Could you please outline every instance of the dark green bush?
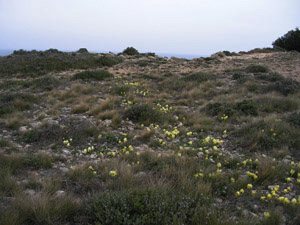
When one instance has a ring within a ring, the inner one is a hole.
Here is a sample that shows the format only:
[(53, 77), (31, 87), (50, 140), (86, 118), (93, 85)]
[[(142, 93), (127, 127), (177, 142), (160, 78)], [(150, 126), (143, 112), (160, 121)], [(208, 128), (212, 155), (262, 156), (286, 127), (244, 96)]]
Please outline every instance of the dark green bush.
[(300, 32), (299, 28), (294, 29), (296, 30), (291, 30), (288, 32), (283, 36), (274, 41), (272, 44), (275, 47), (279, 47), (289, 51), (294, 50), (300, 52)]
[[(109, 193), (101, 194), (94, 202), (91, 207), (92, 216), (91, 223), (104, 224), (111, 225), (115, 224), (138, 225), (146, 224), (150, 225), (169, 224), (220, 224), (221, 221), (216, 218), (216, 214), (214, 209), (211, 209), (207, 202), (200, 197), (194, 197), (178, 192), (172, 192), (158, 189), (156, 190), (140, 190), (126, 191), (119, 193)], [(206, 204), (205, 209), (202, 207)], [(206, 212), (205, 210), (210, 211), (210, 213)]]
[(232, 76), (232, 78), (233, 80), (237, 80), (237, 82), (242, 83), (244, 83), (249, 77), (249, 75), (244, 74), (246, 73), (240, 72), (235, 72)]
[(228, 103), (220, 103), (216, 102), (218, 103), (210, 103), (206, 106), (206, 110), (207, 114), (211, 116), (215, 116), (225, 114), (228, 116), (232, 116), (235, 112), (234, 113), (233, 105)]
[(288, 78), (278, 82), (277, 82), (274, 84), (270, 84), (268, 88), (269, 89), (276, 91), (277, 91), (282, 94), (286, 96), (290, 94), (292, 94), (298, 91), (300, 87), (300, 82), (297, 81), (293, 79), (289, 78)]
[(76, 52), (79, 53), (89, 53), (87, 49), (85, 48), (81, 48)]
[(80, 72), (75, 74), (72, 79), (76, 80), (77, 79), (81, 79), (86, 81), (90, 80), (94, 80), (98, 81), (105, 80), (105, 79), (113, 77), (113, 75), (107, 71), (105, 70), (100, 70), (96, 71), (86, 71)]
[(67, 70), (72, 69), (88, 69), (95, 68), (101, 66), (112, 66), (121, 62), (121, 58), (114, 56), (106, 56), (108, 55), (99, 56), (95, 54), (86, 53), (84, 54), (69, 53), (61, 52), (57, 50), (37, 51), (20, 51), (15, 52), (12, 56), (4, 57), (0, 57), (0, 75), (4, 77), (14, 74), (18, 74), (23, 77), (31, 77), (43, 75), (50, 72), (55, 72)]
[(127, 118), (135, 122), (138, 122), (146, 124), (154, 123), (158, 123), (162, 122), (163, 118), (163, 117), (162, 113), (155, 109), (151, 106), (147, 104), (134, 104), (128, 109), (124, 112), (124, 118)]
[(196, 73), (189, 75), (183, 77), (182, 80), (189, 82), (197, 82), (199, 83), (204, 82), (209, 80), (213, 80), (217, 78), (216, 77), (215, 75), (202, 72), (197, 72), (199, 73)]
[(253, 73), (265, 73), (269, 71), (270, 70), (266, 67), (261, 65), (252, 65), (248, 66), (245, 70), (246, 72)]
[(232, 103), (209, 103), (206, 107), (206, 111), (208, 115), (213, 116), (219, 116), (224, 114), (228, 116), (238, 115), (242, 114), (244, 115), (248, 115), (257, 116), (258, 114), (258, 109), (257, 105), (254, 101), (250, 100), (243, 100), (242, 102)]
[(292, 125), (296, 127), (300, 127), (300, 114), (299, 112), (297, 113), (293, 113), (288, 116), (287, 121)]
[(254, 76), (256, 79), (268, 81), (270, 82), (283, 81), (285, 78), (281, 75), (277, 73), (257, 73), (259, 74), (255, 74)]
[(234, 108), (238, 111), (242, 112), (242, 114), (247, 115), (257, 116), (258, 114), (258, 108), (256, 102), (255, 102), (252, 100), (244, 100), (241, 102), (236, 103)]
[(123, 52), (123, 54), (130, 55), (139, 55), (139, 53), (135, 48), (131, 47), (127, 47)]

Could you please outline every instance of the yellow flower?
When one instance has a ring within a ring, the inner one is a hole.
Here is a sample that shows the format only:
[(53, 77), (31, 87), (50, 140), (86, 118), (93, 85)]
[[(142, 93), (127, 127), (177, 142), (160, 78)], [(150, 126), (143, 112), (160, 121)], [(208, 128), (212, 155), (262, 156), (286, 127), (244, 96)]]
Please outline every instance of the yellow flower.
[(238, 190), (235, 194), (236, 196), (240, 196), (240, 192)]
[(89, 170), (93, 170), (93, 167), (91, 166), (88, 167)]
[(234, 183), (235, 181), (235, 179), (233, 178), (231, 178), (231, 182)]
[(221, 168), (221, 163), (219, 163), (221, 162), (217, 163), (217, 167), (220, 168)]
[(109, 172), (109, 174), (110, 176), (115, 177), (117, 175), (117, 171), (112, 170), (112, 171)]
[(177, 156), (180, 157), (182, 156), (181, 153), (178, 153)]
[(291, 202), (294, 206), (297, 202), (297, 201), (294, 197), (291, 201)]
[(93, 175), (96, 175), (98, 173), (95, 171), (93, 171)]
[(255, 196), (256, 195), (256, 191), (254, 190), (252, 190), (251, 193), (252, 196)]
[(291, 180), (291, 178), (289, 177), (285, 179), (287, 180), (285, 181), (290, 182)]
[(125, 137), (123, 140), (124, 144), (125, 143), (127, 142), (127, 138)]
[(268, 212), (264, 212), (264, 218), (267, 219), (270, 217), (270, 213)]
[(265, 196), (261, 196), (260, 198), (263, 202), (264, 201), (266, 197)]
[(289, 204), (290, 202), (291, 201), (287, 198), (284, 198), (284, 202), (285, 204)]
[(243, 194), (244, 193), (244, 189), (240, 189), (240, 193)]
[(268, 199), (271, 199), (272, 197), (271, 193), (270, 195), (269, 193), (267, 196)]
[(253, 185), (252, 184), (248, 184), (247, 187), (247, 189), (252, 189), (253, 187)]

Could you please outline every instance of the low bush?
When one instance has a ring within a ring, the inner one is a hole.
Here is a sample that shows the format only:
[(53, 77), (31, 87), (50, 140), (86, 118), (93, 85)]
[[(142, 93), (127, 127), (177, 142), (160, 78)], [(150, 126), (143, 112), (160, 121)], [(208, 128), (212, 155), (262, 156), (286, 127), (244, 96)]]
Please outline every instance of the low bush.
[(91, 80), (101, 81), (106, 79), (109, 78), (113, 77), (113, 75), (107, 71), (103, 70), (99, 70), (97, 71), (86, 71), (80, 72), (75, 74), (72, 79), (75, 80), (79, 79), (84, 80), (86, 81)]
[(127, 118), (135, 122), (137, 122), (145, 124), (156, 123), (160, 123), (163, 121), (163, 117), (162, 113), (155, 109), (151, 106), (147, 104), (134, 104), (128, 109), (124, 112), (124, 116), (125, 120)]
[(197, 82), (199, 83), (204, 82), (209, 80), (213, 80), (217, 78), (216, 77), (215, 75), (202, 72), (198, 72), (198, 73), (191, 74), (183, 77), (182, 80), (189, 82)]
[(122, 53), (128, 55), (139, 55), (139, 53), (135, 48), (131, 47), (127, 47)]
[(245, 70), (246, 72), (251, 73), (265, 73), (269, 71), (269, 70), (266, 66), (258, 65), (252, 65), (248, 66)]
[[(158, 189), (154, 190), (150, 189), (151, 190), (132, 190), (115, 193), (105, 193), (96, 198), (91, 207), (92, 215), (91, 223), (106, 224), (147, 224), (152, 225), (157, 224), (221, 224), (226, 223), (224, 218), (221, 220), (217, 218), (216, 209), (212, 209), (203, 198), (191, 196), (178, 192), (172, 192)], [(205, 209), (202, 207), (205, 203)]]
[(228, 116), (239, 115), (248, 115), (257, 116), (258, 114), (258, 108), (256, 103), (252, 100), (243, 100), (243, 101), (235, 103), (218, 103), (220, 102), (214, 103), (209, 103), (206, 107), (205, 109), (208, 115), (213, 116), (223, 115), (224, 114)]

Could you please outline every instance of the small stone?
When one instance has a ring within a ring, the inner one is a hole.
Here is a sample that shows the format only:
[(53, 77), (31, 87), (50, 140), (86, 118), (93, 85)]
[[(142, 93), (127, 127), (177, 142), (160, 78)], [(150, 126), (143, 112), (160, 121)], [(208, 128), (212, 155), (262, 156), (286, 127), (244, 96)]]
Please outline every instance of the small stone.
[(60, 170), (61, 172), (66, 173), (70, 170), (69, 169), (65, 167), (61, 167)]
[(144, 172), (140, 172), (136, 174), (135, 173), (134, 177), (139, 178), (143, 178), (147, 177), (147, 174)]
[(61, 198), (59, 197), (64, 197), (66, 194), (66, 192), (62, 190), (59, 190), (55, 192), (54, 197)]
[(17, 130), (20, 132), (26, 132), (27, 131), (27, 127), (26, 126), (22, 126)]
[(222, 203), (224, 201), (222, 199), (218, 198), (216, 198), (216, 202), (218, 203)]
[(26, 195), (34, 196), (36, 193), (34, 190), (31, 189), (27, 189), (22, 192)]

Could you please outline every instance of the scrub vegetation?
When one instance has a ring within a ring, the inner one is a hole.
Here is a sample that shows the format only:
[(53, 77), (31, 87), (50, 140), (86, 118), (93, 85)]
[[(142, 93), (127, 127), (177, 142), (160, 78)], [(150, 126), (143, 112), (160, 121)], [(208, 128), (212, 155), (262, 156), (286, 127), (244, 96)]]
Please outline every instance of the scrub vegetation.
[(53, 49), (42, 52), (18, 50), (8, 57), (0, 57), (0, 225), (65, 224), (254, 224), (300, 224), (300, 53), (261, 49), (237, 53), (225, 51), (208, 58), (186, 59), (160, 57), (152, 53), (143, 54), (131, 47), (118, 54), (93, 54), (83, 48), (74, 53), (66, 53)]

